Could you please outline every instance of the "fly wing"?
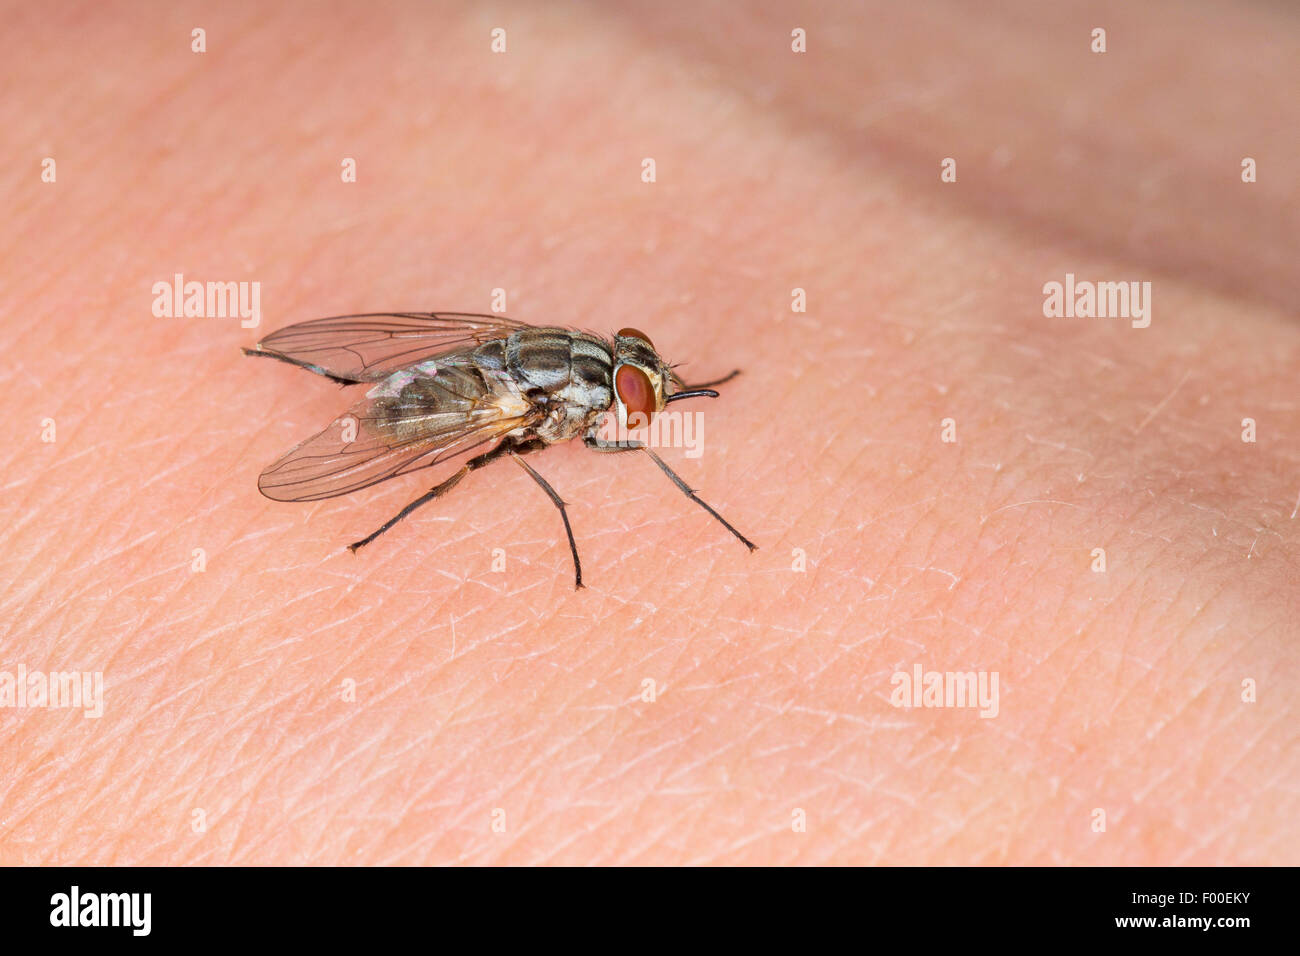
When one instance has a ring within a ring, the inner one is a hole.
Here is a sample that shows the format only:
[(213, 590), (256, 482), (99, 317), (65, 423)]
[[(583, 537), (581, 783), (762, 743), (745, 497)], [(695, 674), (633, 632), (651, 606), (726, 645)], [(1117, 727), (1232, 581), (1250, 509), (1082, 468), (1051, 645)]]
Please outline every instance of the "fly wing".
[(253, 351), (277, 357), (320, 374), (357, 382), (381, 380), (397, 370), (452, 351), (471, 347), (504, 337), (530, 326), (504, 317), (456, 313), (375, 313), (322, 318), (288, 326), (274, 332), (259, 342)]
[(498, 438), (516, 429), (535, 423), (542, 415), (522, 394), (508, 375), (459, 364), (428, 363), (420, 370), (402, 370), (368, 392), (366, 397), (319, 434), (298, 445), (260, 474), (259, 489), (268, 498), (283, 501), (314, 501), (345, 494), (411, 471), (424, 468)]

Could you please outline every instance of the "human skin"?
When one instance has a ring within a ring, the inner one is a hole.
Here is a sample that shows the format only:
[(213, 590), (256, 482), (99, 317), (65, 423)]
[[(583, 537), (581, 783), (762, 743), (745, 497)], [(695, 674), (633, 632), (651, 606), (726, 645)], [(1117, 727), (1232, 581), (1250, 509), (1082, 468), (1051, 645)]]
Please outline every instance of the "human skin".
[[(0, 864), (1296, 864), (1300, 811), (1295, 727), (1299, 470), (1296, 61), (1300, 22), (1280, 4), (1024, 4), (985, 11), (960, 3), (852, 5), (504, 5), (485, 10), (420, 5), (7, 4), (2, 46), (11, 78), (0, 101), (6, 407), (11, 441), (0, 502), (0, 667), (103, 672), (104, 716), (41, 708), (0, 710)], [(594, 455), (573, 442), (530, 459), (568, 501), (588, 586), (575, 593), (559, 515), (522, 471), (505, 461), (477, 473), (354, 556), (343, 549), (448, 473), (446, 466), (313, 505), (273, 503), (256, 493), (259, 470), (349, 407), (356, 395), (308, 373), (238, 353), (274, 328), (322, 315), (389, 309), (488, 311), (499, 287), (515, 319), (595, 330), (642, 327), (689, 381), (744, 370), (703, 413), (705, 454), (661, 453), (703, 497), (760, 545), (751, 555), (639, 455)], [(1043, 284), (1077, 277), (1152, 282), (1152, 322), (1043, 316)], [(186, 279), (261, 282), (262, 323), (153, 316), (153, 283)], [(999, 712), (891, 706), (892, 676), (925, 670), (997, 672)], [(1108, 53), (1089, 52), (1095, 26), (1108, 29)], [(507, 29), (507, 53), (491, 53), (489, 31)], [(790, 51), (792, 28), (807, 29), (807, 53)], [(1245, 156), (1258, 161), (1258, 183), (1240, 181)], [(190, 52), (192, 28), (206, 29), (207, 52)], [(957, 182), (940, 181), (943, 158), (957, 159)]]

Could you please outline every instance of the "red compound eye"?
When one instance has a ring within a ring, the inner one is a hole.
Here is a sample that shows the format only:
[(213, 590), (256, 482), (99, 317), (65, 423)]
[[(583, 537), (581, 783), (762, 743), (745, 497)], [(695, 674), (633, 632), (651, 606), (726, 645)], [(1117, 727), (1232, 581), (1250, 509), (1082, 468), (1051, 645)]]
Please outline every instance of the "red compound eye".
[(626, 407), (628, 427), (633, 428), (648, 425), (657, 407), (655, 392), (648, 375), (636, 366), (624, 364), (617, 369), (615, 377), (615, 387), (619, 400)]
[(640, 339), (648, 346), (652, 349), (654, 349), (653, 343), (645, 333), (635, 328), (629, 327), (618, 330), (617, 337), (631, 337)]

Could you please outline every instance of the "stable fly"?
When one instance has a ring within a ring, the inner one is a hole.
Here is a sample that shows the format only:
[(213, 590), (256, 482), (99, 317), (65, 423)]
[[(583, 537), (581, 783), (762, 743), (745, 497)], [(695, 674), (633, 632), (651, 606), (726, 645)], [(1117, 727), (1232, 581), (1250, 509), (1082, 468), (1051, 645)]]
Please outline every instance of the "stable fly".
[(624, 327), (609, 341), (594, 334), (553, 327), (535, 327), (503, 317), (456, 313), (380, 313), (321, 318), (274, 331), (245, 354), (275, 358), (345, 385), (371, 385), (363, 398), (322, 432), (301, 443), (263, 471), (258, 484), (263, 496), (280, 501), (314, 501), (343, 495), (492, 444), (349, 549), (355, 553), (425, 503), (446, 494), (470, 472), (508, 455), (540, 486), (560, 512), (571, 551), (577, 588), (583, 588), (580, 559), (563, 499), (523, 456), (580, 436), (593, 451), (644, 453), (688, 496), (752, 551), (757, 547), (704, 501), (643, 441), (606, 441), (601, 434), (602, 415), (615, 415), (620, 430), (645, 425), (670, 402), (697, 397), (719, 397), (711, 387), (732, 379), (738, 371), (716, 381), (688, 387), (659, 355), (646, 334)]

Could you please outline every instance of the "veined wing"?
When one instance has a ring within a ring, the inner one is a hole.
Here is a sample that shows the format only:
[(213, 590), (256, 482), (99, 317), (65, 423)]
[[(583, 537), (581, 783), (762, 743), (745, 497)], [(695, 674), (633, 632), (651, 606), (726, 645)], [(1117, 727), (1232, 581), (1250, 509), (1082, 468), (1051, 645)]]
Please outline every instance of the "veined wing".
[(530, 403), (508, 376), (463, 365), (427, 365), (421, 369), (401, 371), (368, 392), (366, 397), (320, 433), (298, 445), (260, 474), (259, 488), (266, 497), (283, 501), (313, 501), (341, 495), (442, 461), (538, 421), (544, 412)]
[(471, 347), (504, 337), (530, 326), (501, 316), (454, 313), (375, 313), (322, 318), (291, 325), (273, 332), (258, 343), (252, 351), (272, 355), (320, 374), (352, 381), (379, 381), (395, 371), (451, 351)]

